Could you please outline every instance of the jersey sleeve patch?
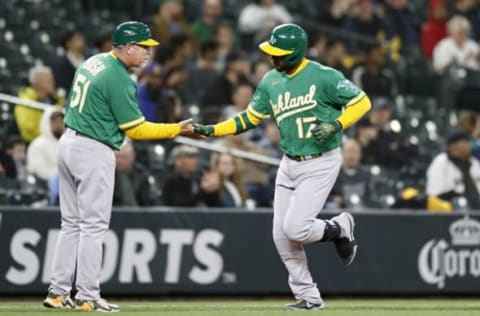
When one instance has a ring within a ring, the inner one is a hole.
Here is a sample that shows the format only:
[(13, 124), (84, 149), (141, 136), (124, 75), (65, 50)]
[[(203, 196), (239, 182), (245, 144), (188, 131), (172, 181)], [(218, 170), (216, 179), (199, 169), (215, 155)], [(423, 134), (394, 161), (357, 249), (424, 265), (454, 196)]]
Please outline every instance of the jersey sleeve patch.
[(125, 130), (136, 126), (145, 121), (145, 119), (143, 116), (135, 120), (121, 124), (119, 126), (120, 129)]

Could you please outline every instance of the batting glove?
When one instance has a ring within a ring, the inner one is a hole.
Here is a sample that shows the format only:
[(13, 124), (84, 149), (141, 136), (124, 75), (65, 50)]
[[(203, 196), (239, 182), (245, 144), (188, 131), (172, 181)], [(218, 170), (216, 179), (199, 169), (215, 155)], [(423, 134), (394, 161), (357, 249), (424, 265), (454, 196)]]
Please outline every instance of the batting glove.
[(342, 130), (342, 126), (341, 125), (338, 121), (334, 121), (328, 122), (319, 120), (316, 126), (312, 129), (312, 133), (314, 137), (318, 143), (323, 143), (327, 141), (331, 138), (338, 132)]
[(213, 136), (214, 134), (214, 126), (210, 125), (206, 125), (195, 123), (193, 125), (193, 129), (194, 133), (195, 133), (206, 136)]

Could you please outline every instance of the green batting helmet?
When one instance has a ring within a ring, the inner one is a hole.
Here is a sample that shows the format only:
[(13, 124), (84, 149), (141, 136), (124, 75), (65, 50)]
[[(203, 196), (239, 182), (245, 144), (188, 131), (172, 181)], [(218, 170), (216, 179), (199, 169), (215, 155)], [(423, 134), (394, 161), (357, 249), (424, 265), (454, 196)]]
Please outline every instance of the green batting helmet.
[(115, 47), (117, 45), (132, 44), (136, 44), (146, 46), (155, 46), (159, 44), (158, 42), (151, 38), (151, 33), (149, 27), (145, 24), (140, 22), (134, 21), (129, 21), (118, 25), (113, 32), (112, 37), (112, 43)]
[(285, 65), (290, 66), (294, 66), (301, 62), (306, 53), (308, 40), (306, 32), (299, 26), (295, 24), (283, 24), (274, 28), (271, 33), (269, 40), (264, 42), (259, 45), (260, 49), (267, 54), (273, 56), (285, 56)]

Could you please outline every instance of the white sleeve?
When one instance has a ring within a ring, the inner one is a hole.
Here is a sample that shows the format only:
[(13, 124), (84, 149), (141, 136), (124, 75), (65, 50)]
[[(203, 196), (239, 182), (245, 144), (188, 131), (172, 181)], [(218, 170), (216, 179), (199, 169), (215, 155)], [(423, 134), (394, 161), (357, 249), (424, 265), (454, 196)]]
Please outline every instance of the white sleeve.
[(454, 59), (452, 55), (448, 46), (448, 43), (442, 40), (434, 47), (433, 52), (433, 67), (436, 72), (441, 73), (445, 70), (445, 69)]
[(426, 192), (428, 196), (429, 195), (437, 196), (441, 194), (446, 192), (445, 187), (445, 180), (444, 167), (438, 156), (436, 157), (430, 165), (427, 170)]
[(56, 174), (56, 166), (52, 167), (47, 156), (46, 158), (45, 152), (42, 148), (42, 144), (37, 142), (33, 141), (28, 148), (27, 152), (26, 163), (26, 168), (28, 172), (44, 180), (48, 181), (52, 175)]

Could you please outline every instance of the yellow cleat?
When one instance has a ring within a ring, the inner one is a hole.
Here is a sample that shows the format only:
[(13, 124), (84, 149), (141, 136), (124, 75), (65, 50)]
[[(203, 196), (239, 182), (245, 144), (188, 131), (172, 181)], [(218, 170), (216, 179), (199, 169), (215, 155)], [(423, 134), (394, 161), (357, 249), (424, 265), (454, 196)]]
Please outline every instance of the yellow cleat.
[(73, 301), (70, 297), (69, 295), (61, 295), (50, 292), (47, 296), (45, 300), (43, 302), (43, 306), (48, 307), (46, 308), (67, 309), (71, 309), (75, 308), (75, 305)]

